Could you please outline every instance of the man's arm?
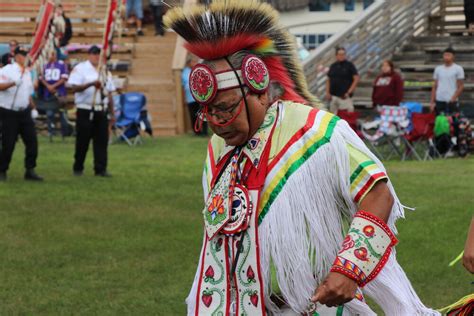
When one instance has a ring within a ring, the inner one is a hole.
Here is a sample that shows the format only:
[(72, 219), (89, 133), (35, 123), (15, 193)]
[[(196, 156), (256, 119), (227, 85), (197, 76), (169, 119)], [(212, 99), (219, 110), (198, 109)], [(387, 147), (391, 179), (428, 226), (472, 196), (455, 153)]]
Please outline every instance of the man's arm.
[(108, 92), (108, 111), (110, 115), (110, 118), (111, 120), (115, 118), (114, 108), (114, 104), (113, 97), (111, 92)]
[(0, 83), (0, 91), (4, 91), (16, 85), (15, 82), (9, 82), (5, 83)]
[(330, 101), (332, 98), (331, 94), (330, 93), (330, 78), (328, 78), (326, 82), (326, 100)]
[(435, 107), (435, 103), (437, 90), (438, 86), (438, 80), (435, 80), (433, 84), (431, 93), (430, 108), (431, 111), (434, 111)]
[(35, 104), (34, 100), (32, 96), (29, 97), (30, 106), (32, 109), (36, 109), (36, 102)]
[(73, 93), (80, 92), (82, 92), (90, 87), (95, 86), (99, 89), (101, 86), (101, 85), (100, 81), (94, 81), (81, 85), (72, 85), (70, 86)]
[[(355, 296), (358, 286), (357, 282), (341, 273), (334, 272), (330, 272), (328, 276), (317, 289), (312, 299), (313, 302), (317, 302), (329, 306), (339, 306), (352, 300)], [(361, 202), (359, 205), (359, 210), (371, 213), (386, 223), (388, 220), (394, 203), (394, 199), (387, 185), (384, 181), (378, 181)]]
[(464, 267), (469, 271), (469, 272), (474, 274), (474, 216), (471, 221), (470, 229), (467, 238), (464, 251), (463, 262)]
[(457, 80), (457, 89), (455, 93), (452, 97), (450, 101), (451, 103), (456, 102), (463, 91), (464, 89), (464, 84), (463, 80)]
[(351, 86), (344, 96), (345, 98), (349, 98), (350, 96), (355, 90), (360, 80), (360, 76), (357, 74), (353, 76), (353, 81)]

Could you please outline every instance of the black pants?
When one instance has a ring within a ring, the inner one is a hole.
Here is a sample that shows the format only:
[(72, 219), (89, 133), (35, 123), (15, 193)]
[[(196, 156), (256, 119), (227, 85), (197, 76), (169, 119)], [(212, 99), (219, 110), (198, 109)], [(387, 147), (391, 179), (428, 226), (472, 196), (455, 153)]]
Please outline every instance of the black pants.
[(464, 7), (466, 28), (468, 28), (471, 23), (474, 23), (474, 5), (472, 2), (472, 0), (464, 0)]
[(95, 173), (101, 173), (106, 171), (107, 167), (108, 128), (108, 123), (107, 114), (104, 112), (95, 111), (92, 120), (90, 118), (91, 111), (87, 110), (79, 109), (77, 110), (76, 131), (76, 139), (74, 160), (75, 158), (73, 169), (75, 171), (83, 171), (84, 165), (91, 138), (93, 140), (94, 168)]
[(193, 103), (188, 103), (188, 107), (191, 119), (192, 126), (193, 130), (196, 135), (206, 136), (208, 133), (207, 128), (207, 124), (208, 123), (204, 122), (203, 123), (201, 131), (197, 132), (194, 130), (195, 126), (198, 115), (200, 109), (200, 105), (196, 102), (191, 102)]
[(457, 102), (450, 102), (436, 101), (435, 108), (435, 113), (438, 115), (442, 113), (443, 113), (447, 115), (453, 114), (459, 112), (459, 106)]
[(0, 134), (1, 138), (0, 147), (0, 172), (7, 172), (18, 137), (20, 135), (25, 146), (25, 156), (24, 165), (26, 169), (32, 169), (36, 167), (36, 162), (38, 154), (38, 144), (34, 121), (31, 116), (31, 110), (29, 109), (17, 112), (0, 108)]
[(164, 35), (163, 19), (164, 9), (164, 5), (160, 5), (156, 6), (154, 5), (150, 5), (150, 8), (152, 12), (154, 17), (155, 33), (160, 35)]

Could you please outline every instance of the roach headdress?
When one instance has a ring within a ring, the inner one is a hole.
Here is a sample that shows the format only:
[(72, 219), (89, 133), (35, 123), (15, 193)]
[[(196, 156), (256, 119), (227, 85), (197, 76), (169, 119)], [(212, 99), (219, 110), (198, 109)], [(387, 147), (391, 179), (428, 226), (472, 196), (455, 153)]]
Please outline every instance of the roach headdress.
[[(217, 90), (222, 90), (237, 87), (243, 82), (252, 90), (258, 93), (260, 86), (267, 78), (263, 77), (268, 72), (270, 81), (278, 83), (284, 90), (281, 99), (305, 104), (318, 105), (318, 100), (309, 92), (303, 72), (297, 56), (292, 36), (278, 23), (278, 12), (269, 5), (255, 0), (215, 0), (211, 5), (197, 5), (188, 9), (182, 8), (175, 8), (167, 13), (165, 17), (165, 24), (185, 39), (188, 51), (205, 60), (212, 60), (224, 58), (240, 51), (248, 51), (251, 57), (246, 59), (250, 74), (246, 73), (244, 65), (241, 70), (234, 73), (241, 78), (232, 79), (223, 74), (213, 74), (211, 70), (204, 67), (200, 68), (194, 82), (199, 83), (204, 82), (209, 86), (215, 85), (214, 89), (204, 90), (202, 84), (196, 89), (192, 89), (193, 95), (197, 101), (203, 104), (210, 103)], [(256, 75), (264, 79), (255, 81), (251, 79)], [(262, 72), (251, 72), (256, 69)], [(263, 65), (258, 62), (263, 60)]]

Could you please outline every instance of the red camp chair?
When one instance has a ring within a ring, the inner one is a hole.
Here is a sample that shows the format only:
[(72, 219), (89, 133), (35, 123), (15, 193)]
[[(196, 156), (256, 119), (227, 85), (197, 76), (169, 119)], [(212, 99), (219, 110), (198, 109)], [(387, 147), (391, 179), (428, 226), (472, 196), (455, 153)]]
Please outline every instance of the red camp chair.
[(358, 136), (362, 138), (362, 136), (361, 132), (358, 127), (358, 120), (360, 115), (359, 112), (350, 112), (346, 110), (340, 110), (337, 112), (337, 116), (346, 121), (349, 125), (356, 133)]
[(434, 127), (436, 116), (434, 113), (428, 113), (424, 114), (420, 113), (412, 113), (412, 130), (405, 136), (407, 148), (404, 154), (403, 161), (411, 155), (413, 155), (420, 160), (422, 159), (418, 154), (415, 148), (421, 144), (425, 144), (424, 147), (424, 151), (425, 151), (423, 160), (432, 159), (430, 155), (430, 151), (436, 152), (437, 151), (433, 141), (434, 135)]

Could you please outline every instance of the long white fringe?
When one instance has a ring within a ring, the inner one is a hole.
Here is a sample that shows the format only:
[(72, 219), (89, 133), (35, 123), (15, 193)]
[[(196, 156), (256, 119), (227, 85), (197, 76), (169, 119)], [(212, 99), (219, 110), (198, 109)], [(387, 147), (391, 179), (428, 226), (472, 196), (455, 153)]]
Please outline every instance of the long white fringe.
[[(286, 301), (295, 312), (302, 313), (307, 308), (308, 302), (316, 287), (327, 275), (343, 239), (343, 216), (352, 219), (358, 207), (353, 201), (349, 190), (350, 169), (347, 143), (365, 153), (383, 169), (381, 162), (372, 154), (361, 140), (344, 121), (340, 121), (329, 143), (320, 148), (314, 155), (289, 178), (287, 183), (273, 203), (270, 210), (259, 227), (262, 271), (265, 279), (270, 280), (271, 264), (275, 265), (279, 288)], [(440, 315), (438, 313), (425, 307), (419, 299), (402, 269), (397, 262), (394, 253), (378, 277), (364, 289), (364, 293), (374, 299), (382, 308), (386, 315)], [(404, 210), (396, 195), (391, 182), (389, 186), (395, 201), (388, 225), (395, 231), (395, 221), (404, 216)], [(354, 300), (346, 305), (348, 314), (359, 315), (375, 315), (367, 304)], [(278, 315), (280, 311), (273, 305), (269, 305), (272, 285), (267, 281), (266, 294), (266, 304), (271, 313)]]
[[(271, 276), (271, 265), (275, 266), (278, 285), (285, 300), (296, 313), (303, 313), (307, 307), (309, 300), (317, 286), (327, 275), (344, 237), (343, 226), (344, 219), (351, 220), (357, 210), (357, 205), (353, 202), (350, 192), (350, 169), (347, 143), (366, 154), (383, 169), (383, 165), (344, 121), (339, 121), (330, 142), (324, 145), (290, 177), (274, 202), (259, 228), (261, 261), (261, 266), (265, 284), (265, 304), (270, 314), (279, 315), (280, 311), (276, 305), (271, 302), (270, 297), (272, 293)], [(402, 269), (397, 262), (394, 251), (387, 264), (378, 277), (366, 286), (363, 291), (380, 305), (386, 315), (439, 315), (439, 313), (425, 307), (418, 297)], [(345, 305), (344, 315), (375, 315), (368, 305), (356, 299)], [(392, 230), (396, 232), (395, 223), (398, 218), (404, 217), (404, 208), (398, 199), (389, 180), (388, 185), (395, 201), (388, 223)], [(189, 315), (193, 314), (196, 294), (197, 274), (193, 286), (187, 300)]]

